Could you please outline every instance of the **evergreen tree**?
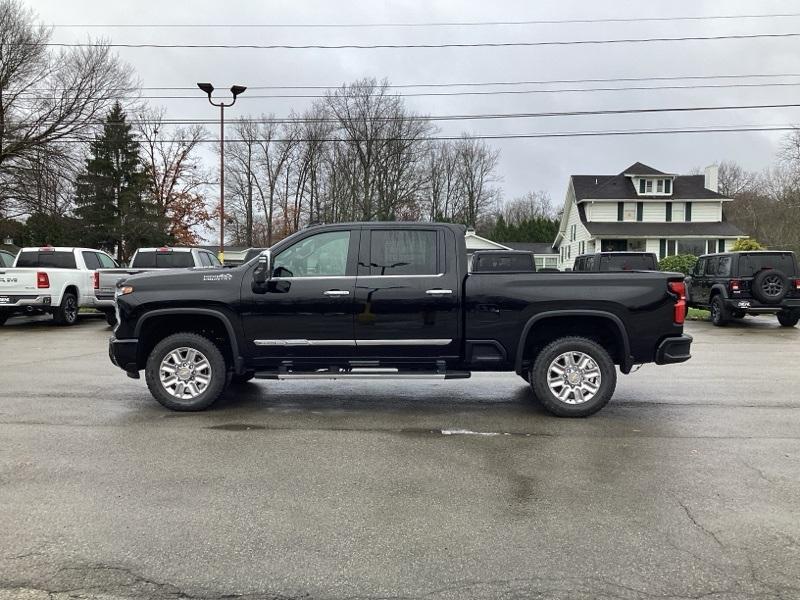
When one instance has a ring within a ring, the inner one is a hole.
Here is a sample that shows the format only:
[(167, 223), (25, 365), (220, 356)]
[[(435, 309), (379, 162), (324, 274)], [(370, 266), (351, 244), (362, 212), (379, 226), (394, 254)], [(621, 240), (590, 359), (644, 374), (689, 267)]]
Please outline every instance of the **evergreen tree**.
[(139, 155), (139, 144), (132, 133), (121, 105), (117, 102), (107, 116), (102, 133), (91, 143), (90, 156), (86, 162), (86, 172), (78, 177), (75, 215), (82, 221), (82, 244), (103, 249), (118, 256), (121, 261), (127, 260), (138, 247), (163, 244), (166, 240), (164, 219), (160, 216), (157, 204), (149, 195), (147, 178)]

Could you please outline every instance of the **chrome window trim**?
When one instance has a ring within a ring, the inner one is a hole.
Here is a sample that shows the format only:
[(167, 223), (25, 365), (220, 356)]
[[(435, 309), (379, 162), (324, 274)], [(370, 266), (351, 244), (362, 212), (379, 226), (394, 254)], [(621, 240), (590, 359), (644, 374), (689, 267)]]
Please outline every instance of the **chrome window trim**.
[(439, 273), (437, 274), (425, 274), (403, 275), (359, 275), (358, 278), (398, 278), (434, 278), (443, 277), (446, 273)]
[(356, 346), (355, 340), (344, 340), (340, 339), (320, 340), (296, 339), (257, 339), (252, 342), (257, 346)]
[(356, 339), (356, 346), (374, 346), (381, 345), (404, 346), (412, 346), (416, 345), (425, 346), (444, 346), (452, 343), (453, 339)]

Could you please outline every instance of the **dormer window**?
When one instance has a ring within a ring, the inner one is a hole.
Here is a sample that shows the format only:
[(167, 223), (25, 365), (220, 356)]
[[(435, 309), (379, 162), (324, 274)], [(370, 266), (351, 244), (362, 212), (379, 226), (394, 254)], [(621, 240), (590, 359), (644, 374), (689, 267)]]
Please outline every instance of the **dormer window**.
[(638, 195), (671, 195), (672, 180), (668, 178), (639, 178), (638, 183)]

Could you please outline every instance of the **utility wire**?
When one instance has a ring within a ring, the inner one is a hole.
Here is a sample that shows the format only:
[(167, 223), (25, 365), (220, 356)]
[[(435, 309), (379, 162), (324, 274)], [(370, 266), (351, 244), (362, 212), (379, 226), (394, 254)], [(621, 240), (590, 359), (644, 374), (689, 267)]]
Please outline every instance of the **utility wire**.
[[(501, 140), (553, 138), (648, 135), (709, 133), (750, 132), (773, 132), (798, 130), (796, 126), (788, 125), (773, 125), (769, 126), (703, 127), (687, 128), (620, 130), (583, 131), (579, 132), (553, 132), (510, 134), (477, 134), (428, 136), (412, 138), (393, 137), (375, 138), (368, 140), (349, 138), (318, 138), (314, 139), (296, 138), (291, 139), (287, 138), (239, 140), (226, 138), (225, 144), (258, 143), (284, 143), (288, 142), (301, 143), (307, 142), (324, 143), (356, 143), (368, 141), (393, 142), (436, 141), (479, 140)], [(157, 142), (174, 143), (220, 143), (220, 139), (203, 139), (199, 140), (179, 139), (158, 139)], [(93, 140), (64, 138), (58, 143), (89, 143)]]
[(41, 44), (32, 42), (19, 45), (30, 45), (71, 48), (80, 47), (140, 48), (163, 49), (284, 49), (288, 50), (305, 49), (424, 49), (469, 48), (531, 47), (583, 45), (624, 44), (659, 42), (731, 40), (794, 38), (800, 36), (800, 32), (781, 33), (737, 34), (711, 36), (695, 36), (605, 39), (535, 41), (466, 43), (466, 42), (439, 43), (399, 44), (233, 44), (171, 44), (149, 43), (58, 43), (52, 42)]
[[(394, 88), (430, 88), (509, 86), (593, 83), (634, 82), (657, 81), (726, 79), (800, 77), (800, 73), (780, 73), (772, 74), (759, 73), (755, 74), (705, 75), (682, 75), (634, 77), (532, 80), (479, 82), (460, 82), (393, 84), (361, 84), (357, 82), (349, 84), (315, 85), (256, 85), (248, 86), (248, 90), (312, 90), (319, 89), (323, 90), (347, 88), (354, 89), (379, 87)], [(198, 91), (196, 86), (144, 86), (137, 89), (145, 90), (157, 90), (178, 91), (185, 90)], [(56, 87), (49, 90), (29, 90), (38, 91), (64, 90), (69, 88)], [(128, 91), (127, 88), (111, 88), (111, 90)]]
[[(569, 93), (664, 90), (728, 89), (749, 88), (784, 87), (792, 87), (800, 85), (800, 81), (795, 82), (773, 82), (683, 85), (603, 87), (518, 90), (495, 90), (444, 92), (428, 92), (390, 93), (390, 97), (426, 97), (520, 95)], [(238, 99), (254, 100), (259, 99), (322, 99), (329, 96), (325, 94), (250, 94), (238, 96)], [(155, 100), (206, 100), (206, 96), (199, 93), (191, 95), (148, 95), (118, 96), (119, 100), (138, 100), (142, 99)], [(19, 96), (28, 100), (47, 100), (53, 97), (41, 96), (36, 97), (24, 95)], [(362, 97), (357, 94), (345, 94), (337, 93), (335, 97), (352, 98)], [(78, 96), (77, 100), (83, 99)]]
[(476, 27), (575, 24), (649, 22), (693, 21), (753, 19), (788, 18), (800, 16), (800, 13), (773, 13), (769, 14), (707, 15), (682, 16), (581, 19), (555, 19), (484, 21), (424, 22), (385, 22), (363, 23), (268, 23), (246, 24), (242, 23), (222, 24), (198, 24), (186, 23), (166, 24), (162, 23), (144, 24), (121, 24), (117, 23), (101, 24), (61, 24), (51, 25), (55, 28), (258, 28), (403, 28), (436, 27)]
[[(429, 122), (438, 121), (498, 120), (582, 116), (660, 113), (683, 113), (716, 111), (800, 108), (800, 103), (783, 103), (779, 104), (732, 105), (712, 106), (642, 108), (612, 109), (517, 113), (498, 113), (435, 115), (412, 115), (377, 117), (370, 117), (371, 122), (411, 121), (416, 120)], [(341, 123), (340, 119), (331, 117), (307, 118), (277, 117), (273, 118), (247, 118), (235, 119), (229, 122), (290, 124), (295, 123), (311, 124), (318, 123)], [(188, 125), (193, 124), (214, 124), (220, 122), (214, 119), (180, 120), (146, 120), (139, 121), (144, 124)], [(103, 124), (107, 121), (97, 121), (96, 124)]]

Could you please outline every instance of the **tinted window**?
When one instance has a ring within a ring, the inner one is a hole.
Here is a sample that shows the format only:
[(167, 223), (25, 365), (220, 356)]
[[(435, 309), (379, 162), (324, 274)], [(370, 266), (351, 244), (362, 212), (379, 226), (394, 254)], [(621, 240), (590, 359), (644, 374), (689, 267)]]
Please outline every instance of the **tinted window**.
[(273, 261), (273, 273), (275, 277), (345, 276), (346, 272), (350, 235), (350, 231), (338, 231), (317, 234), (299, 241), (280, 253)]
[(712, 276), (717, 275), (717, 270), (718, 258), (713, 257), (709, 258), (706, 264), (706, 274)]
[(17, 263), (17, 267), (26, 268), (35, 268), (39, 267), (46, 268), (56, 268), (77, 269), (75, 258), (73, 252), (59, 251), (44, 252), (34, 251), (26, 251), (20, 253)]
[(371, 234), (370, 257), (370, 275), (432, 275), (438, 273), (437, 264), (437, 232), (424, 230), (373, 230)]
[(203, 252), (198, 252), (199, 258), (200, 266), (209, 267), (211, 266), (211, 263), (207, 253)]
[(8, 254), (4, 252), (0, 252), (0, 266), (5, 267), (11, 267), (13, 264), (15, 256)]
[(131, 265), (132, 268), (185, 268), (195, 266), (193, 257), (191, 252), (185, 251), (158, 252), (150, 251), (137, 253)]
[(595, 259), (594, 255), (591, 257), (587, 257), (585, 260), (585, 270), (588, 271), (592, 271), (594, 267)]
[(474, 266), (474, 271), (487, 272), (501, 272), (505, 271), (524, 272), (530, 272), (535, 270), (532, 255), (518, 254), (506, 255), (500, 254), (496, 255), (492, 254), (485, 254), (481, 255), (477, 255)]
[(105, 254), (98, 252), (96, 255), (99, 261), (102, 268), (115, 268), (119, 265), (111, 258)]
[(722, 256), (719, 260), (719, 264), (717, 270), (717, 275), (723, 277), (730, 276), (731, 272), (731, 263), (732, 261), (730, 256)]
[(211, 266), (223, 266), (215, 255), (211, 253), (207, 253)]
[(788, 275), (795, 275), (794, 259), (793, 255), (789, 253), (760, 253), (758, 254), (741, 254), (739, 261), (739, 275), (745, 277), (752, 276), (762, 269), (777, 269)]
[(81, 253), (87, 269), (94, 270), (101, 268), (100, 262), (97, 256), (94, 252), (86, 251)]
[(704, 275), (705, 273), (706, 260), (707, 259), (703, 258), (696, 263), (695, 270), (695, 274), (700, 275)]
[(600, 260), (599, 271), (619, 271), (642, 270), (653, 270), (656, 268), (654, 258), (648, 254), (642, 254), (638, 255), (601, 255)]

